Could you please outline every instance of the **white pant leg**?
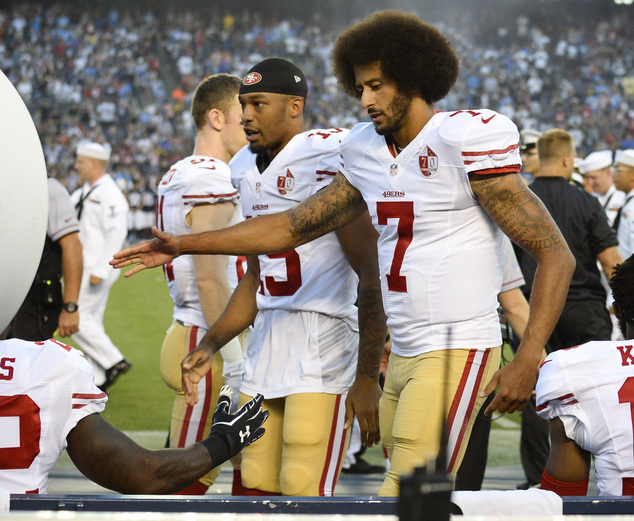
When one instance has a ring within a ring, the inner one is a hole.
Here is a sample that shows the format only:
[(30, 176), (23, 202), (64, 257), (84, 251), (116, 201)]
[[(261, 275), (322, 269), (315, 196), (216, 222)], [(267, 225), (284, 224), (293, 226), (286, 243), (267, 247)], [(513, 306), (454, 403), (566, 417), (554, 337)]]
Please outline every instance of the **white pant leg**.
[(80, 316), (79, 331), (71, 336), (81, 350), (85, 352), (95, 369), (95, 384), (101, 385), (105, 379), (102, 375), (105, 370), (113, 366), (124, 358), (121, 352), (112, 342), (106, 333), (103, 324), (103, 318), (110, 290), (120, 272), (113, 270), (113, 274), (98, 285), (94, 286), (89, 285), (90, 274), (84, 271), (78, 302)]

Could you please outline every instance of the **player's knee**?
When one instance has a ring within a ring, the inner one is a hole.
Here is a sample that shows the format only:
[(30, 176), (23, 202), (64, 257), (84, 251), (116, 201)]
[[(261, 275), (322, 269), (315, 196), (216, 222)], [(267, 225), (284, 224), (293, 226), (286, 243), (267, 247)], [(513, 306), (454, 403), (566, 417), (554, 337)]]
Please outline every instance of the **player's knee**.
[(258, 466), (248, 461), (243, 459), (241, 465), (241, 469), (242, 483), (244, 487), (251, 489), (260, 489), (263, 482), (263, 477)]
[(317, 478), (314, 477), (314, 473), (308, 465), (297, 462), (284, 464), (280, 474), (280, 488), (283, 495), (294, 496), (315, 496), (319, 495), (319, 491), (316, 482)]

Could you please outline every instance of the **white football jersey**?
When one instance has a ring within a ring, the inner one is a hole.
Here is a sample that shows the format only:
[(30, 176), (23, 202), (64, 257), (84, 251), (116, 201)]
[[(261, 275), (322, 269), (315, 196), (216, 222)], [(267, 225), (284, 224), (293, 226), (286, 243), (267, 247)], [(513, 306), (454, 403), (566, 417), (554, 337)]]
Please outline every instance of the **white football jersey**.
[[(157, 213), (157, 226), (160, 230), (179, 235), (192, 233), (187, 221), (187, 215), (198, 204), (212, 204), (229, 201), (237, 205), (239, 198), (237, 190), (232, 186), (228, 165), (220, 160), (205, 156), (190, 156), (174, 164), (163, 177), (158, 188)], [(194, 264), (192, 255), (183, 255), (163, 266), (171, 298), (174, 302), (173, 318), (186, 324), (204, 328), (208, 328), (200, 303), (200, 298), (194, 270)], [(229, 259), (229, 265), (235, 270), (236, 258)]]
[[(292, 250), (276, 254), (259, 256), (260, 282), (257, 298), (259, 311), (248, 347), (245, 365), (245, 376), (240, 390), (249, 395), (260, 392), (270, 399), (297, 393), (322, 392), (344, 395), (354, 379), (358, 349), (358, 327), (356, 302), (358, 279), (348, 262), (336, 234), (332, 233)], [(281, 212), (294, 206), (330, 183), (338, 171), (340, 139), (349, 131), (341, 129), (313, 130), (296, 135), (260, 174), (256, 162), (256, 156), (245, 146), (230, 162), (233, 183), (240, 191), (242, 210), (245, 218), (256, 218), (260, 215)]]
[(374, 224), (380, 235), (378, 247), (384, 305), (393, 339), (393, 353), (409, 357), (430, 351), (448, 348), (486, 348), (501, 345), (501, 337), (497, 311), (497, 295), (502, 285), (502, 232), (477, 201), (470, 186), (468, 173), (482, 174), (520, 172), (519, 135), (516, 127), (507, 117), (487, 109), (477, 111), (437, 112), (401, 153), (394, 157), (384, 136), (378, 135), (371, 123), (357, 124), (342, 143), (343, 174), (363, 195)]
[[(260, 276), (261, 283), (257, 298), (258, 309), (279, 309), (313, 311), (348, 320), (356, 324), (357, 314), (355, 304), (358, 278), (350, 266), (335, 233), (330, 233), (295, 249), (279, 253), (259, 256)], [(336, 175), (339, 164), (339, 143), (348, 131), (341, 129), (309, 131), (296, 135), (273, 160), (263, 173), (259, 172), (256, 162), (256, 156), (245, 146), (230, 162), (233, 185), (239, 189), (243, 214), (246, 219), (285, 211), (299, 203), (330, 183)]]
[(17, 339), (0, 341), (0, 487), (7, 489), (12, 493), (47, 493), (49, 473), (67, 444), (66, 437), (79, 421), (90, 414), (103, 412), (108, 396), (94, 385), (94, 376), (91, 366), (80, 351), (53, 339), (40, 342), (29, 342)]
[(544, 419), (549, 421), (557, 417), (562, 421), (567, 437), (576, 442), (580, 447), (594, 455), (598, 495), (622, 495), (625, 489), (631, 493), (634, 483), (634, 349), (631, 341), (593, 341), (574, 348), (556, 351), (548, 356), (542, 364), (536, 388), (537, 412)]

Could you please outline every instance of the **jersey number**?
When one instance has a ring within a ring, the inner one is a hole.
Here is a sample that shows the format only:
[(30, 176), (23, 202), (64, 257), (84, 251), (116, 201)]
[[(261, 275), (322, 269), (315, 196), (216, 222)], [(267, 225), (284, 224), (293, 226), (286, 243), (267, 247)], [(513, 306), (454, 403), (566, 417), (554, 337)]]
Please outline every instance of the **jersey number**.
[(271, 276), (266, 276), (261, 280), (259, 293), (264, 295), (264, 285), (271, 296), (279, 297), (280, 296), (290, 296), (296, 293), (302, 284), (300, 257), (298, 253), (294, 250), (289, 250), (283, 252), (266, 255), (272, 259), (284, 259), (286, 265), (287, 279), (284, 281), (277, 281)]
[(14, 396), (0, 396), (0, 418), (18, 418), (19, 440), (19, 446), (0, 447), (0, 469), (28, 469), (40, 452), (39, 444), (41, 431), (40, 408), (28, 395), (16, 395)]
[(387, 275), (388, 290), (399, 292), (407, 292), (407, 282), (406, 277), (400, 274), (401, 269), (406, 250), (412, 242), (413, 236), (414, 210), (413, 201), (394, 201), (390, 202), (378, 201), (377, 206), (378, 225), (388, 225), (388, 219), (398, 219), (397, 231), (398, 237), (391, 265), (390, 271)]

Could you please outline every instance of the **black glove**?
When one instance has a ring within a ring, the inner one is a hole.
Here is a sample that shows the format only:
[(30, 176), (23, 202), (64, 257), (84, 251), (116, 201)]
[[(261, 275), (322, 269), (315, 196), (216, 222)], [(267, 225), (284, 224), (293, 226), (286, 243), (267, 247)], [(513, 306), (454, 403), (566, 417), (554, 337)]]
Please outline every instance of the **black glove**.
[(244, 448), (261, 437), (265, 431), (262, 425), (269, 416), (269, 412), (262, 409), (263, 395), (259, 394), (241, 408), (234, 414), (229, 414), (232, 392), (230, 386), (222, 386), (217, 406), (213, 416), (211, 430), (208, 437), (200, 442), (210, 453), (214, 467), (220, 465), (238, 453)]

